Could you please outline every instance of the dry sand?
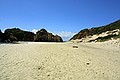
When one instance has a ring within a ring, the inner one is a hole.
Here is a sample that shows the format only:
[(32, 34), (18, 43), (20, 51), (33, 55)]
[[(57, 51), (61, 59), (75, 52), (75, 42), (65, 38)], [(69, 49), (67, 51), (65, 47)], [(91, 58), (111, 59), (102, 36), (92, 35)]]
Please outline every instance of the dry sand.
[[(1, 44), (0, 47), (0, 80), (120, 80), (120, 46), (115, 46), (111, 44), (105, 43), (76, 43), (78, 44), (67, 42), (69, 43), (38, 43), (10, 44)], [(73, 46), (78, 46), (78, 48), (73, 48)]]

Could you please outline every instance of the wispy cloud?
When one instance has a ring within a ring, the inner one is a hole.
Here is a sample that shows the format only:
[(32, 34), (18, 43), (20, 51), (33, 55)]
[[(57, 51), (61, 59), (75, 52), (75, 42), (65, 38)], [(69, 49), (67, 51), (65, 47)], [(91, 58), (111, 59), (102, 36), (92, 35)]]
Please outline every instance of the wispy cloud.
[(76, 33), (70, 32), (61, 31), (63, 32), (56, 32), (56, 34), (62, 37), (64, 41), (68, 41), (69, 39), (73, 37), (73, 35), (77, 34)]

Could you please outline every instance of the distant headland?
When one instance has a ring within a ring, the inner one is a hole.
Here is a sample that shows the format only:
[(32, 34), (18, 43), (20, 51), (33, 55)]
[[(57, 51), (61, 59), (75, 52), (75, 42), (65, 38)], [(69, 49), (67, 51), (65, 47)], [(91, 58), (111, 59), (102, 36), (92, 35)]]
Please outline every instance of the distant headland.
[(40, 30), (35, 34), (32, 32), (22, 30), (18, 28), (13, 28), (9, 29), (6, 29), (3, 34), (1, 30), (0, 31), (0, 42), (4, 42), (9, 43), (16, 41), (26, 41), (41, 42), (63, 42), (62, 38), (61, 37), (57, 35), (53, 35), (52, 33), (47, 32), (47, 30), (43, 29)]

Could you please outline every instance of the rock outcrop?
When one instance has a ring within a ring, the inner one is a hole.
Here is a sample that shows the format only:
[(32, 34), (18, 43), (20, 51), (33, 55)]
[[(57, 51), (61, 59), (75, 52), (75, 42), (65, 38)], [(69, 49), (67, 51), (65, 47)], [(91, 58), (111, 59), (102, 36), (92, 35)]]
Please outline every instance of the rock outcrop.
[(61, 37), (57, 35), (53, 35), (53, 34), (48, 32), (44, 29), (42, 29), (35, 34), (31, 32), (27, 31), (24, 31), (18, 28), (14, 28), (10, 29), (6, 29), (3, 34), (0, 29), (0, 42), (6, 42), (21, 41), (28, 41), (43, 42), (63, 42), (62, 38)]
[(1, 29), (0, 31), (0, 42), (10, 42), (10, 41), (7, 35), (6, 34), (1, 32)]
[(53, 35), (53, 34), (48, 32), (44, 29), (42, 29), (38, 31), (35, 36), (34, 39), (35, 42), (63, 42), (62, 38), (61, 37), (57, 35)]
[(3, 34), (1, 30), (0, 31), (0, 42), (4, 41), (3, 40)]
[(20, 41), (33, 41), (34, 40), (34, 36), (35, 34), (31, 32), (27, 31), (24, 31), (18, 28), (13, 28), (11, 29), (6, 29), (4, 33), (8, 36), (7, 37), (14, 41), (17, 41), (15, 40)]
[(78, 34), (75, 35), (69, 40), (73, 41), (74, 40), (78, 40), (78, 42), (84, 42), (99, 41), (103, 41), (110, 40), (112, 38), (120, 38), (120, 31), (119, 33), (120, 27), (120, 20), (117, 21), (112, 23), (105, 26), (98, 27), (94, 28), (81, 30)]
[(2, 31), (0, 29), (0, 43), (2, 40)]

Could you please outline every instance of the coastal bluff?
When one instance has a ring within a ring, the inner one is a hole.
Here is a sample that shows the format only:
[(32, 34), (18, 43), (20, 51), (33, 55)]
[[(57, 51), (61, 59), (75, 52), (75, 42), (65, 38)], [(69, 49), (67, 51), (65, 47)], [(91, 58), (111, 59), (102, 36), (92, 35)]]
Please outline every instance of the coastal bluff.
[(40, 42), (63, 42), (62, 38), (61, 37), (57, 35), (53, 35), (52, 33), (47, 32), (47, 30), (43, 29), (39, 30), (35, 35), (33, 32), (27, 31), (22, 30), (18, 28), (12, 28), (10, 29), (6, 29), (3, 34), (1, 30), (0, 31), (0, 42), (10, 43), (16, 41), (25, 41)]

